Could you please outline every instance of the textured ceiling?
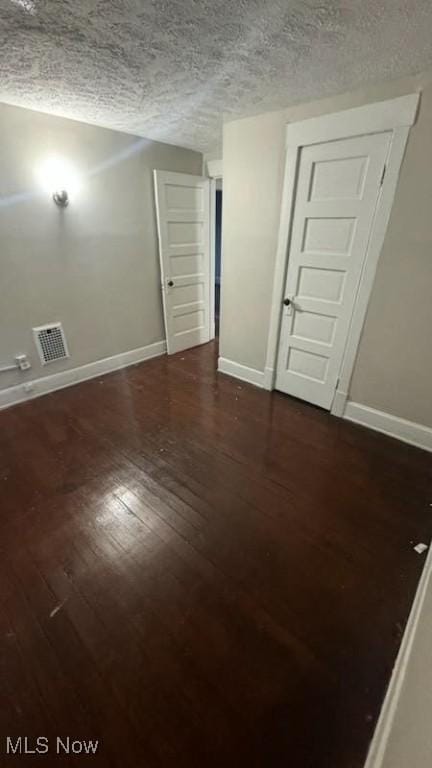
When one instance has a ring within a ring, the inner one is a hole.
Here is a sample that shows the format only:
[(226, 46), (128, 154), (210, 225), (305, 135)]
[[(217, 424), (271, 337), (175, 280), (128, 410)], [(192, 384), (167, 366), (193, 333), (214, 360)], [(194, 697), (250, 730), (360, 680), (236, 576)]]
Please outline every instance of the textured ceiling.
[(341, 92), (356, 85), (415, 73), (432, 66), (432, 0), (215, 0), (0, 0), (0, 100), (204, 151), (214, 151), (220, 143), (222, 119), (255, 113)]

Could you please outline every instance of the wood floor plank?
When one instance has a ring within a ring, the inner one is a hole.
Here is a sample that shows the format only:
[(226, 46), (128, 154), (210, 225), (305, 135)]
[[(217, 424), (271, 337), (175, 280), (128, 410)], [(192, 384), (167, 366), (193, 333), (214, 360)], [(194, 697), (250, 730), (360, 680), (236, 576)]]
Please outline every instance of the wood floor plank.
[[(5, 735), (42, 735), (100, 739), (100, 750), (90, 763), (116, 767), (267, 766), (294, 765), (298, 768), (360, 768), (363, 763), (425, 559), (412, 550), (418, 540), (429, 542), (432, 532), (430, 454), (337, 419), (314, 407), (277, 393), (267, 393), (216, 372), (217, 346), (213, 343), (169, 357), (161, 357), (0, 412), (0, 673), (0, 751)], [(6, 765), (26, 764), (27, 757), (8, 756)], [(54, 754), (40, 759), (40, 765), (57, 765)]]

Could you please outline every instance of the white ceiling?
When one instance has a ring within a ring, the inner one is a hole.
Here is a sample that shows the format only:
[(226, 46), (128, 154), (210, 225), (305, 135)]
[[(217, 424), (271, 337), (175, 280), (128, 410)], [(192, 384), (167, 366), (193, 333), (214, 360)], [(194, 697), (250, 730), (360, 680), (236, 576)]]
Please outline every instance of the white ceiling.
[(432, 67), (432, 0), (26, 0), (0, 0), (0, 53), (1, 59), (0, 100), (204, 151), (214, 151), (220, 145), (222, 118), (242, 116), (341, 92), (357, 85), (410, 74)]

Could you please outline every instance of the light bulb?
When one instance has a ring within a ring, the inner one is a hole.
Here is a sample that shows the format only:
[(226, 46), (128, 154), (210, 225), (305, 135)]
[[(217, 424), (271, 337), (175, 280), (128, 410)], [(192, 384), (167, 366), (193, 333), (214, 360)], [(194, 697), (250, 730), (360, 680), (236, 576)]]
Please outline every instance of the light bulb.
[(54, 196), (59, 194), (64, 191), (67, 192), (68, 197), (73, 198), (78, 193), (80, 186), (80, 181), (78, 173), (71, 163), (59, 156), (50, 156), (43, 161), (37, 170), (37, 176), (40, 187), (46, 192)]

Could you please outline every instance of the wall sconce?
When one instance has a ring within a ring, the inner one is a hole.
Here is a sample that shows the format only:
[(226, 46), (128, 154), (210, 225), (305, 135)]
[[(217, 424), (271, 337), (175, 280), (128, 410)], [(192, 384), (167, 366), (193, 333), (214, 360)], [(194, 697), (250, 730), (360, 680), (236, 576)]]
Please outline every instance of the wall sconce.
[(65, 208), (69, 205), (70, 198), (75, 196), (80, 187), (78, 174), (71, 164), (63, 158), (56, 156), (52, 156), (44, 160), (38, 169), (37, 174), (40, 185), (44, 191), (52, 195), (52, 198), (57, 206), (61, 208)]
[(65, 189), (61, 191), (57, 191), (53, 193), (53, 199), (56, 204), (60, 207), (65, 208), (69, 203), (69, 198), (68, 193)]

